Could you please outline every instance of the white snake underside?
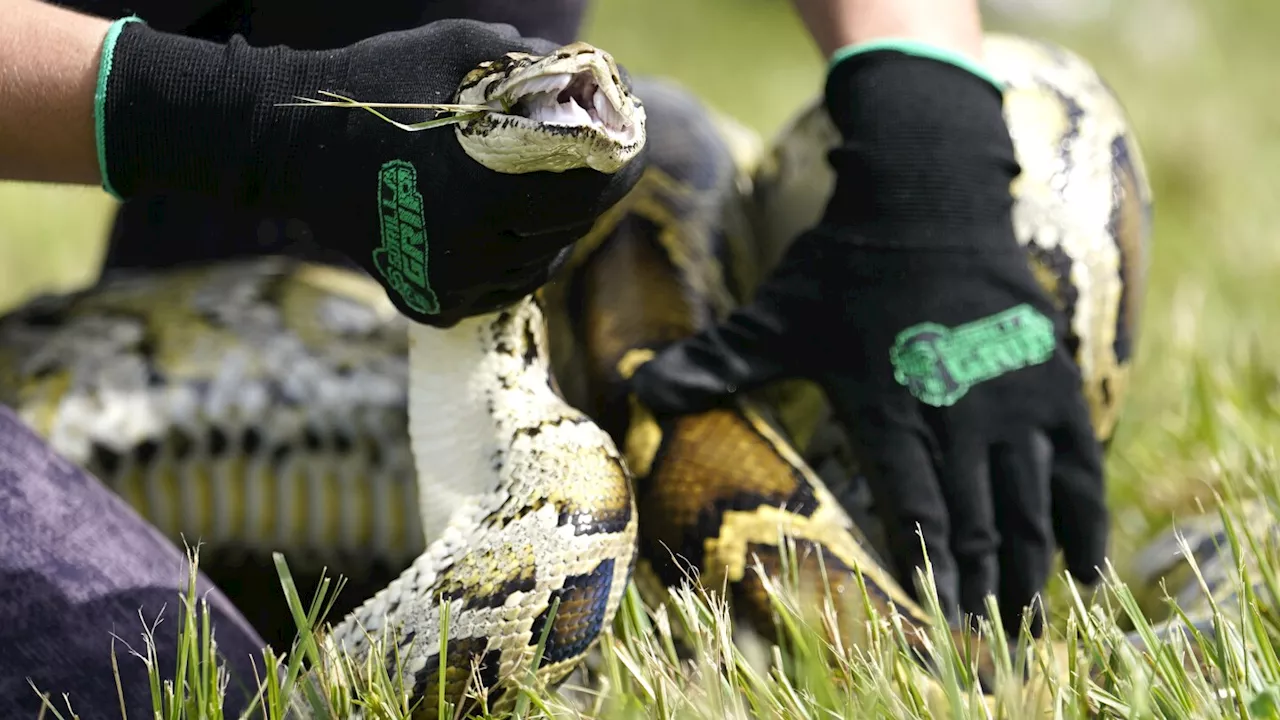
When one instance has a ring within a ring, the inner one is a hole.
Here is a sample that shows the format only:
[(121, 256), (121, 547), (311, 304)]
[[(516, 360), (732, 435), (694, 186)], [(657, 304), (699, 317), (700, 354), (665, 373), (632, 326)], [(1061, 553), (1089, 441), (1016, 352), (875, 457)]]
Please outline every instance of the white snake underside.
[(584, 415), (566, 404), (550, 385), (545, 321), (536, 303), (529, 299), (492, 317), (466, 320), (445, 333), (418, 327), (410, 333), (410, 376), (414, 378), (408, 428), (422, 478), (420, 507), (429, 546), (401, 576), (335, 628), (330, 637), (358, 660), (370, 649), (367, 636), (401, 624), (395, 644), (410, 697), (434, 698), (440, 678), (440, 612), (447, 605), (448, 615), (448, 697), (459, 698), (471, 678), (455, 669), (474, 666), (486, 690), (528, 665), (545, 633), (545, 645), (538, 666), (543, 680), (557, 681), (569, 673), (612, 618), (633, 567), (637, 520), (626, 467), (610, 438)]
[[(365, 632), (390, 638), (408, 692), (431, 718), (441, 678), (455, 701), (477, 663), (482, 686), (493, 690), (524, 666), (545, 630), (542, 678), (557, 681), (577, 664), (613, 617), (636, 560), (639, 519), (628, 468), (658, 479), (651, 453), (621, 457), (612, 438), (559, 395), (548, 357), (581, 349), (548, 345), (542, 308), (532, 299), (444, 331), (413, 325), (397, 315), (376, 284), (354, 273), (278, 257), (111, 278), (86, 293), (38, 301), (0, 321), (0, 396), (60, 452), (91, 470), (170, 536), (333, 561), (378, 559), (407, 570), (336, 626), (330, 638), (361, 658), (369, 649)], [(1110, 437), (1126, 389), (1149, 234), (1149, 191), (1137, 146), (1118, 103), (1085, 62), (1058, 49), (1017, 39), (992, 37), (987, 62), (1009, 85), (1007, 113), (1023, 173), (1015, 185), (1015, 225), (1039, 277), (1069, 318), (1099, 438)], [(622, 205), (654, 222), (687, 291), (721, 297), (734, 269), (683, 240), (689, 218), (663, 202), (661, 192), (699, 202), (739, 203), (750, 195), (756, 222), (749, 250), (766, 269), (795, 234), (817, 220), (832, 180), (823, 155), (836, 136), (817, 103), (784, 132), (770, 157), (746, 152), (742, 164), (760, 163), (754, 185), (706, 198), (654, 171)], [(785, 440), (769, 435), (788, 477), (824, 508), (808, 520), (789, 507), (744, 507), (702, 543), (740, 554), (771, 539), (733, 535), (785, 519), (852, 564), (870, 564), (851, 523)], [(481, 69), (463, 85), (500, 93), (538, 76), (565, 83), (581, 70), (608, 87), (610, 102), (630, 101), (606, 79), (613, 62), (577, 45), (548, 60), (520, 56)], [(644, 110), (624, 107), (639, 124), (639, 139), (606, 127), (585, 134), (575, 163), (610, 168), (644, 144)], [(456, 131), (476, 159), (538, 151), (536, 126), (517, 123), (530, 151), (502, 135), (503, 122), (485, 121)], [(903, 591), (874, 563), (862, 569), (872, 590), (896, 602)], [(448, 605), (449, 658), (439, 659), (441, 599)], [(675, 430), (686, 448), (712, 447), (717, 439)], [(562, 132), (545, 149), (567, 164)], [(537, 165), (524, 153), (514, 164)]]

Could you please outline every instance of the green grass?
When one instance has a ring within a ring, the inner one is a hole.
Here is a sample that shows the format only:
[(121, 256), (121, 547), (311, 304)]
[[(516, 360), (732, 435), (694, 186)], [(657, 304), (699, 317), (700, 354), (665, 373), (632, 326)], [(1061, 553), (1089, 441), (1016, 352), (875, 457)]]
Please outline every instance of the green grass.
[[(582, 682), (548, 690), (533, 675), (545, 636), (531, 659), (527, 678), (515, 678), (513, 710), (489, 715), (484, 694), (472, 694), (483, 718), (646, 718), (702, 720), (712, 718), (988, 718), (973, 686), (971, 665), (946, 632), (931, 632), (927, 649), (933, 666), (940, 668), (931, 692), (904, 642), (903, 627), (873, 612), (870, 641), (857, 647), (842, 647), (828, 631), (840, 609), (830, 602), (817, 614), (800, 610), (785, 564), (778, 583), (769, 586), (778, 641), (759, 656), (745, 651), (737, 641), (728, 609), (715, 593), (697, 589), (672, 590), (662, 607), (648, 609), (631, 586), (611, 629), (604, 634)], [(1227, 473), (1221, 514), (1231, 547), (1242, 557), (1258, 559), (1256, 565), (1242, 564), (1231, 574), (1244, 590), (1238, 603), (1210, 604), (1201, 616), (1213, 631), (1159, 634), (1129, 589), (1112, 573), (1089, 602), (1073, 592), (1049, 638), (1059, 644), (1048, 652), (1033, 654), (1025, 633), (1011, 647), (996, 633), (994, 717), (1023, 718), (1044, 711), (1058, 718), (1280, 718), (1280, 657), (1274, 649), (1279, 636), (1268, 609), (1280, 590), (1280, 560), (1276, 543), (1241, 533), (1239, 495), (1259, 495), (1280, 508), (1280, 466), (1265, 460), (1243, 473)], [(331, 584), (324, 580), (307, 606), (278, 555), (277, 567), (300, 633), (291, 651), (282, 657), (264, 650), (257, 703), (243, 717), (273, 720), (289, 716), (290, 698), (318, 718), (343, 718), (358, 707), (370, 718), (402, 720), (414, 715), (401, 678), (378, 663), (359, 664), (324, 650), (322, 631)], [(148, 663), (153, 717), (165, 720), (224, 720), (219, 700), (228, 685), (210, 626), (208, 608), (194, 592), (198, 554), (194, 554), (177, 630), (177, 664), (173, 669), (158, 667), (153, 629), (146, 629), (146, 651), (122, 660)], [(75, 719), (75, 708), (46, 694), (46, 717)], [(438, 706), (439, 717), (453, 717), (456, 708), (441, 697), (421, 700)], [(1121, 626), (1133, 626), (1144, 647), (1132, 645)], [(926, 606), (939, 619), (936, 596), (929, 592)], [(385, 657), (384, 647), (376, 641), (371, 658)], [(1170, 603), (1169, 616), (1178, 617), (1179, 609)], [(1026, 672), (1037, 681), (1023, 685)]]
[[(1106, 17), (1068, 28), (989, 15), (990, 28), (1020, 31), (1063, 42), (1088, 57), (1115, 88), (1131, 113), (1150, 171), (1156, 198), (1155, 237), (1132, 392), (1108, 465), (1109, 492), (1114, 510), (1113, 558), (1122, 579), (1135, 549), (1171, 521), (1236, 473), (1267, 480), (1275, 470), (1257, 459), (1271, 456), (1280, 428), (1280, 333), (1272, 332), (1280, 265), (1280, 174), (1280, 94), (1276, 91), (1274, 29), (1280, 26), (1280, 5), (1270, 0), (1123, 0)], [(585, 37), (613, 52), (635, 74), (662, 74), (682, 81), (710, 103), (768, 136), (820, 87), (822, 65), (785, 0), (597, 0)], [(794, 661), (803, 671), (799, 680), (720, 671), (739, 665), (718, 624), (691, 621), (706, 654), (680, 670), (668, 662), (663, 633), (650, 634), (643, 623), (664, 624), (630, 607), (617, 633), (604, 643), (610, 701), (631, 708), (659, 709), (659, 717), (745, 716), (750, 708), (789, 708), (788, 717), (830, 717), (828, 701), (889, 717), (910, 717), (891, 670), (902, 660), (890, 650), (845, 661)], [(40, 291), (71, 288), (94, 277), (111, 204), (101, 191), (0, 184), (0, 309)], [(1205, 681), (1167, 670), (1160, 675), (1135, 658), (1115, 692), (1124, 706), (1209, 695)], [(1254, 650), (1260, 680), (1229, 703), (1202, 714), (1164, 710), (1157, 717), (1276, 717), (1262, 706), (1280, 699), (1274, 652)], [(1115, 627), (1079, 615), (1074, 629), (1105, 649)], [(671, 612), (705, 620), (717, 614), (685, 597)], [(1241, 628), (1264, 627), (1264, 616), (1233, 611)], [(1055, 603), (1070, 603), (1070, 595), (1059, 585), (1051, 596)], [(1234, 666), (1223, 670), (1233, 683), (1248, 674)], [(165, 713), (161, 717), (217, 717), (196, 712)], [(1067, 633), (1073, 623), (1064, 617), (1054, 632)], [(1130, 717), (1152, 716), (1136, 708)], [(189, 682), (206, 682), (207, 671)]]

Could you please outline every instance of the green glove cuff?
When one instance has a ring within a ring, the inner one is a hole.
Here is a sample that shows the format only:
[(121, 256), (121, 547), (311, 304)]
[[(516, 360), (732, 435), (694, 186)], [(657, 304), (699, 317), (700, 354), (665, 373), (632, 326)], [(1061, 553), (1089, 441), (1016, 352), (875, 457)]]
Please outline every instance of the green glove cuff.
[(859, 54), (876, 51), (894, 51), (947, 63), (965, 70), (994, 85), (1000, 92), (1004, 92), (1004, 84), (998, 80), (981, 64), (966, 56), (948, 49), (922, 41), (904, 38), (885, 38), (846, 46), (834, 51), (828, 65), (828, 73), (844, 60)]
[(115, 46), (118, 38), (125, 25), (132, 22), (145, 22), (135, 15), (115, 20), (109, 27), (103, 43), (94, 100), (94, 113), (95, 141), (100, 172), (102, 188), (117, 200), (122, 200), (110, 182), (106, 161), (105, 130), (105, 108), (107, 84), (112, 66)]

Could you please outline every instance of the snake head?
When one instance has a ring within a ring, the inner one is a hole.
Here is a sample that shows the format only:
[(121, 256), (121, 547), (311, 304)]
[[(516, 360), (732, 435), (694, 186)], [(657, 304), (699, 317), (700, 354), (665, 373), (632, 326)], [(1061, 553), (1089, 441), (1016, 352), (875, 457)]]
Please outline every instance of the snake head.
[(560, 172), (586, 167), (608, 174), (618, 171), (639, 154), (645, 143), (645, 110), (633, 93), (610, 54), (584, 42), (563, 46), (545, 57), (515, 52), (477, 66), (460, 84), (456, 103), (489, 106), (493, 111), (456, 125), (454, 130), (466, 154), (492, 170), (511, 173), (546, 171)]

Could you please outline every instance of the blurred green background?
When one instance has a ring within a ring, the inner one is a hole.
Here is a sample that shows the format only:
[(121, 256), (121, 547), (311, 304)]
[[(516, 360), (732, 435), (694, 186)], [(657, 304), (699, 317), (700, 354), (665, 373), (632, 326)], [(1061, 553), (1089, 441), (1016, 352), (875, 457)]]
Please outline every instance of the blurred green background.
[[(1132, 116), (1151, 174), (1156, 198), (1155, 247), (1144, 309), (1138, 368), (1130, 406), (1109, 459), (1119, 556), (1136, 540), (1167, 524), (1169, 511), (1218, 475), (1218, 466), (1244, 462), (1253, 452), (1269, 451), (1279, 430), (1276, 371), (1280, 354), (1279, 326), (1269, 320), (1277, 305), (1273, 288), (1280, 279), (1280, 205), (1275, 205), (1280, 169), (1280, 51), (1274, 43), (1280, 8), (1274, 0), (994, 0), (985, 7), (988, 29), (1020, 32), (1062, 42), (1090, 59), (1118, 92)], [(609, 50), (634, 73), (665, 75), (685, 83), (710, 104), (769, 136), (821, 87), (823, 65), (786, 0), (596, 0), (584, 38)], [(76, 287), (95, 277), (111, 203), (102, 191), (0, 184), (0, 310), (36, 292)]]

